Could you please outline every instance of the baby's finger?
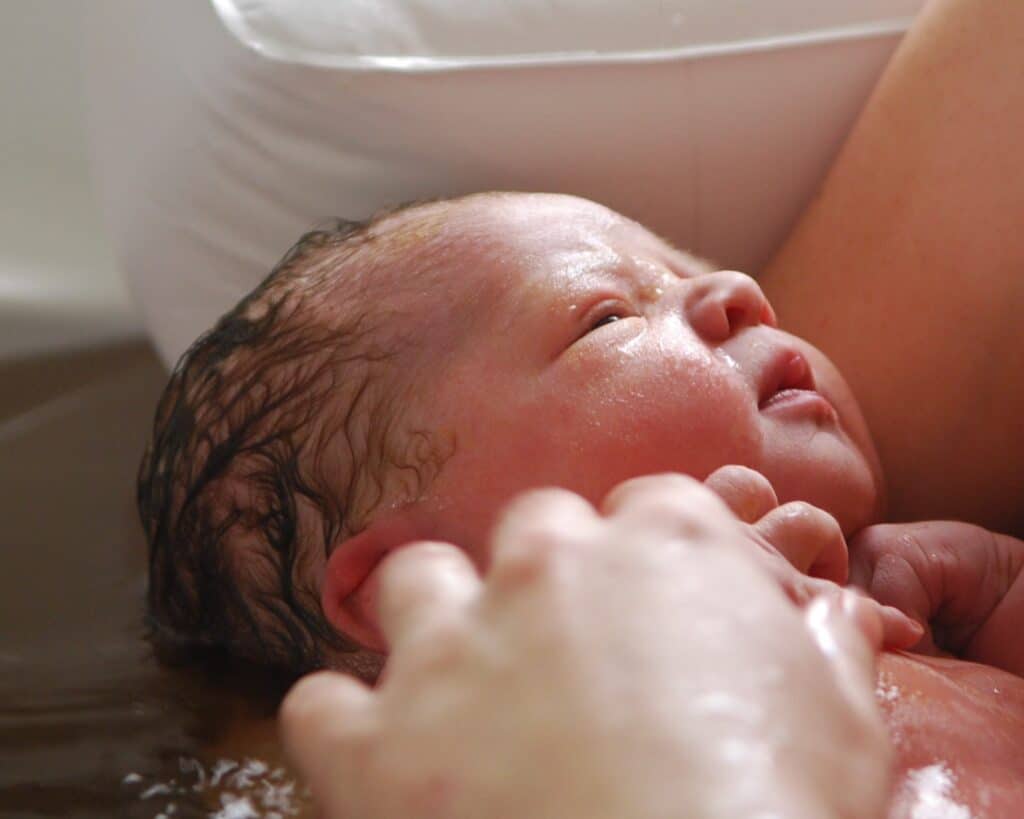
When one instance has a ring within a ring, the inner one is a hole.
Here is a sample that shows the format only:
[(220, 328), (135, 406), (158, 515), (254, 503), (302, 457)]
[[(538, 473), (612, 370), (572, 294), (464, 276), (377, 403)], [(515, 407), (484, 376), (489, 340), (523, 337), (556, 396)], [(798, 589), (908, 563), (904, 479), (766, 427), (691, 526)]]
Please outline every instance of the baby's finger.
[(893, 650), (920, 650), (922, 642), (926, 636), (926, 627), (908, 615), (898, 609), (891, 606), (876, 603), (879, 616), (883, 629), (883, 644), (886, 649)]
[(327, 815), (341, 815), (338, 798), (350, 793), (352, 784), (338, 778), (353, 770), (352, 765), (339, 764), (339, 759), (351, 755), (354, 746), (372, 732), (375, 698), (371, 690), (359, 681), (337, 672), (322, 671), (305, 677), (293, 686), (279, 709), (279, 728), (285, 751), (303, 777), (311, 786)]
[(808, 503), (798, 501), (785, 504), (774, 509), (754, 524), (755, 530), (802, 573), (829, 580), (841, 585), (846, 583), (848, 572), (848, 552), (841, 528), (835, 518), (826, 512)]
[(381, 630), (390, 650), (394, 651), (403, 639), (429, 618), (443, 617), (461, 610), (480, 595), (482, 583), (468, 557), (454, 545), (434, 542), (421, 542), (402, 547), (386, 557), (380, 568), (378, 611)]
[(760, 473), (747, 467), (738, 465), (726, 465), (718, 469), (705, 479), (704, 484), (721, 497), (726, 504), (739, 519), (747, 523), (755, 523), (778, 506), (778, 499), (770, 482)]

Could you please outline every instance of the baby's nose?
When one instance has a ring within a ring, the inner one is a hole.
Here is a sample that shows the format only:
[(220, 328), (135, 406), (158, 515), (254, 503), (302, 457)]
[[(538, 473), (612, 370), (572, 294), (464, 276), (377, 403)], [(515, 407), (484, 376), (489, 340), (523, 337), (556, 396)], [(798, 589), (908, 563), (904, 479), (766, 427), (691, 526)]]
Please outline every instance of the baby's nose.
[(765, 323), (777, 327), (774, 313), (759, 285), (748, 275), (735, 271), (719, 271), (702, 276), (694, 281), (685, 298), (685, 310), (689, 321), (696, 333), (709, 342), (725, 341), (744, 327)]

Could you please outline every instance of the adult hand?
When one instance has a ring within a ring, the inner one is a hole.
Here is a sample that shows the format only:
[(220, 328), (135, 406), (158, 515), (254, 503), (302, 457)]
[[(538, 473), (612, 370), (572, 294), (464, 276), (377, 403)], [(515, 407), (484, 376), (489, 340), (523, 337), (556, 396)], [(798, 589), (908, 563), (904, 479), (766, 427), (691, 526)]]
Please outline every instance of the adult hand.
[(458, 548), (444, 544), (409, 545), (388, 557), (381, 576), (380, 618), (393, 652), (377, 691), (339, 674), (323, 672), (298, 683), (282, 706), (282, 728), (286, 746), (328, 816), (368, 819), (513, 819), (631, 819), (770, 815), (856, 819), (880, 816), (886, 802), (890, 749), (873, 697), (873, 659), (882, 625), (875, 619), (867, 629), (874, 646), (852, 625), (850, 598), (815, 604), (803, 615), (751, 556), (750, 532), (711, 491), (691, 479), (670, 475), (631, 480), (610, 493), (598, 511), (576, 495), (555, 489), (529, 493), (513, 503), (492, 536), (493, 562), (484, 583)]

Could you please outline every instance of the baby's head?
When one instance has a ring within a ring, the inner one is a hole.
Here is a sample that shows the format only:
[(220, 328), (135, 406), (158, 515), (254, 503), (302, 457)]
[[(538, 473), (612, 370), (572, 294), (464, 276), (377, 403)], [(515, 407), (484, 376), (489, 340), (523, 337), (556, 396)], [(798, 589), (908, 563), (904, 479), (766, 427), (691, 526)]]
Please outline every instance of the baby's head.
[(417, 538), (458, 543), (483, 570), (488, 562), (486, 535), (500, 506), (523, 489), (557, 484), (596, 502), (617, 482), (639, 475), (675, 470), (703, 478), (722, 464), (744, 464), (770, 478), (781, 501), (804, 499), (833, 512), (847, 533), (873, 520), (880, 500), (878, 464), (860, 412), (836, 369), (812, 346), (775, 328), (772, 310), (751, 278), (715, 268), (672, 247), (637, 224), (593, 202), (563, 195), (481, 194), (455, 200), (424, 203), (306, 235), (265, 281), (191, 348), (179, 364), (158, 409), (154, 435), (140, 473), (139, 502), (151, 549), (149, 604), (156, 642), (218, 651), (301, 670), (332, 663), (371, 677), (385, 648), (375, 624), (375, 568), (385, 553)]

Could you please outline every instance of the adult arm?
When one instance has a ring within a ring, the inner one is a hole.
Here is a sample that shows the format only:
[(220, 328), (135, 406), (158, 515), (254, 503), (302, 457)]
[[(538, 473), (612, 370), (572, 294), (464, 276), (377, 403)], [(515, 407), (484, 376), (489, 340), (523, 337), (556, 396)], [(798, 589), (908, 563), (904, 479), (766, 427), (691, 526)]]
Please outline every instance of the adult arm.
[(836, 597), (801, 614), (754, 556), (762, 548), (743, 545), (749, 532), (708, 489), (678, 475), (629, 481), (609, 495), (599, 513), (577, 496), (561, 491), (534, 492), (514, 503), (493, 536), (494, 561), (484, 582), (457, 548), (441, 544), (408, 546), (387, 558), (381, 578), (381, 619), (392, 653), (378, 689), (326, 672), (300, 682), (283, 704), (282, 720), (285, 743), (329, 817), (363, 816), (372, 819), (478, 818), (643, 819), (777, 815), (795, 818), (877, 819), (887, 799), (890, 749), (873, 700), (873, 653), (883, 634), (877, 611), (853, 596)]
[(880, 451), (889, 485), (890, 514), (895, 519), (958, 518), (1017, 535), (1024, 531), (1024, 339), (1024, 160), (1024, 4), (1017, 0), (930, 0), (895, 54), (819, 192), (765, 272), (761, 281), (785, 327), (815, 343), (839, 365), (859, 398)]

